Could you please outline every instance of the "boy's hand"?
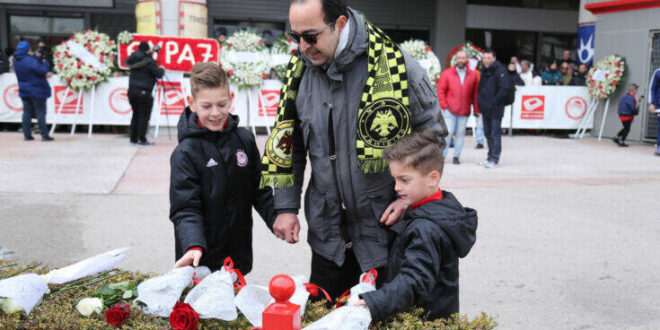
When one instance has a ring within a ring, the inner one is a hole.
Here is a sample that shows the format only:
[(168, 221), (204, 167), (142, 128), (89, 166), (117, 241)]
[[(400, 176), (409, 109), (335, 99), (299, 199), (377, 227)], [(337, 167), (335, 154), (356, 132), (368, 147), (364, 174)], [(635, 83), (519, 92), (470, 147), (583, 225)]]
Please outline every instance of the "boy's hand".
[(198, 267), (202, 256), (202, 251), (197, 249), (189, 249), (175, 264), (175, 268), (178, 268), (188, 266)]
[(403, 214), (409, 206), (407, 202), (401, 199), (398, 199), (393, 202), (387, 207), (380, 219), (380, 223), (389, 226), (396, 224), (400, 219)]
[(273, 225), (273, 231), (276, 237), (286, 241), (289, 243), (293, 244), (298, 242), (300, 227), (299, 221), (297, 215), (292, 213), (282, 213), (277, 216)]

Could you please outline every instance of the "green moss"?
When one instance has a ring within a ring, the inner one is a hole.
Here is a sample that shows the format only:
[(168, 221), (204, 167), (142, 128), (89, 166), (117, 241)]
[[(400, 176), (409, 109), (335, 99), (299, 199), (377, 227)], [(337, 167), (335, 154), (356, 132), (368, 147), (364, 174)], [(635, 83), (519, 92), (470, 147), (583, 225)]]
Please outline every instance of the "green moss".
[[(114, 329), (106, 324), (102, 315), (94, 315), (88, 318), (83, 317), (76, 311), (75, 306), (81, 299), (93, 296), (99, 289), (108, 284), (126, 281), (139, 282), (154, 275), (115, 270), (92, 278), (86, 278), (66, 285), (50, 286), (51, 293), (46, 295), (41, 303), (37, 305), (30, 315), (15, 314), (7, 315), (0, 312), (0, 330), (8, 329), (37, 329), (41, 330), (70, 329), (95, 330), (102, 329)], [(489, 316), (482, 313), (473, 319), (469, 319), (464, 315), (457, 315), (449, 320), (438, 320), (431, 322), (421, 320), (422, 310), (417, 310), (410, 313), (403, 313), (385, 322), (380, 322), (372, 325), (372, 329), (406, 329), (471, 330), (487, 330), (494, 329), (496, 325), (495, 321)], [(132, 308), (131, 316), (121, 329), (150, 330), (170, 329), (168, 319), (149, 316), (142, 313), (136, 308)], [(32, 265), (24, 266), (11, 264), (0, 260), (0, 279), (6, 278), (27, 272), (45, 274), (49, 269), (39, 265)], [(231, 323), (217, 320), (201, 320), (199, 329), (251, 329), (252, 327), (245, 317), (239, 314), (239, 318)], [(326, 315), (329, 311), (323, 302), (311, 303), (307, 306), (303, 321), (304, 327)]]

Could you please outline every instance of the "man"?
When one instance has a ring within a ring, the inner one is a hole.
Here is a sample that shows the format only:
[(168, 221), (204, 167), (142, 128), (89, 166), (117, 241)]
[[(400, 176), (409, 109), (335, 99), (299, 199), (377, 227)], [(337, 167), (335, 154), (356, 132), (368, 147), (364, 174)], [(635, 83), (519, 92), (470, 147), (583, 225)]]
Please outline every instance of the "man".
[(293, 0), (289, 12), (291, 37), (299, 43), (299, 55), (291, 59), (276, 126), (266, 143), (262, 184), (275, 187), (274, 198), (277, 216), (273, 226), (274, 235), (290, 243), (297, 243), (300, 227), (297, 215), (307, 156), (311, 162), (311, 177), (305, 198), (305, 215), (309, 226), (308, 241), (313, 251), (310, 281), (324, 288), (335, 298), (356, 283), (361, 272), (385, 266), (387, 258), (389, 235), (384, 226), (396, 223), (407, 206), (404, 200), (396, 198), (393, 179), (382, 156), (384, 149), (410, 133), (428, 128), (434, 129), (443, 144), (446, 130), (433, 88), (420, 65), (408, 55), (400, 52), (395, 44), (377, 28), (368, 23), (360, 13), (347, 7), (341, 0)]
[(649, 92), (648, 99), (649, 105), (648, 109), (651, 113), (656, 115), (657, 125), (657, 138), (655, 155), (660, 157), (660, 68), (655, 70), (651, 78), (649, 88)]
[(29, 55), (30, 49), (30, 45), (28, 41), (20, 41), (16, 48), (14, 68), (18, 82), (19, 88), (19, 95), (23, 103), (22, 130), (26, 141), (34, 140), (32, 133), (32, 117), (36, 117), (41, 135), (42, 135), (42, 141), (53, 141), (54, 139), (49, 136), (49, 132), (46, 123), (46, 114), (47, 110), (46, 101), (51, 95), (51, 88), (48, 82), (47, 77), (50, 68), (45, 59), (39, 58)]
[(574, 74), (572, 85), (577, 86), (586, 86), (586, 78), (588, 71), (588, 66), (583, 63), (578, 66), (578, 71)]
[(574, 72), (572, 67), (569, 63), (565, 62), (563, 62), (560, 67), (561, 78), (560, 85), (565, 86), (570, 86), (573, 84)]
[(483, 67), (479, 84), (478, 99), (478, 106), (483, 117), (484, 129), (488, 146), (488, 152), (487, 161), (480, 163), (486, 168), (494, 168), (499, 164), (501, 151), (501, 124), (505, 106), (507, 102), (509, 90), (512, 86), (506, 68), (495, 58), (495, 54), (491, 49), (484, 52), (482, 61)]
[(532, 86), (534, 83), (534, 76), (532, 71), (530, 62), (526, 60), (522, 60), (520, 64), (521, 68), (520, 74), (519, 75), (523, 82), (525, 86)]
[[(126, 62), (130, 69), (128, 96), (133, 112), (130, 127), (130, 143), (134, 144), (147, 145), (151, 144), (146, 137), (153, 104), (152, 92), (156, 81), (164, 75), (164, 70), (158, 67), (152, 56), (153, 52), (150, 49), (148, 43), (143, 41), (139, 46), (139, 50), (129, 56)], [(160, 49), (155, 47), (154, 52)]]
[(570, 66), (571, 66), (574, 71), (575, 69), (575, 62), (572, 58), (572, 54), (570, 50), (564, 50), (562, 53), (562, 58), (556, 62), (561, 63), (566, 63)]
[[(455, 66), (448, 69), (443, 72), (439, 81), (437, 91), (441, 108), (447, 125), (449, 138), (454, 138), (453, 164), (460, 165), (460, 156), (463, 148), (464, 142), (466, 124), (473, 105), (475, 114), (479, 115), (479, 109), (477, 103), (477, 95), (479, 78), (476, 72), (467, 68), (468, 58), (465, 51), (460, 51), (456, 53), (456, 61)], [(449, 146), (445, 146), (443, 153), (444, 157), (447, 157)]]

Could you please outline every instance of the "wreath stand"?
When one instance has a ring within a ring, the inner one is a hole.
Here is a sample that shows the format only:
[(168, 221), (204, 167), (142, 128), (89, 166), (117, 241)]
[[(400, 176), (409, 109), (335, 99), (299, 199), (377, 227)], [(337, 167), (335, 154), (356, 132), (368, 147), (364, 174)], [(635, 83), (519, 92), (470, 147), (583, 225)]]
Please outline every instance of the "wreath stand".
[[(72, 126), (71, 130), (70, 135), (74, 135), (75, 133), (76, 126), (78, 122), (80, 114), (81, 108), (81, 104), (83, 96), (84, 90), (78, 91), (76, 105), (74, 113), (76, 114), (75, 120)], [(50, 130), (50, 135), (53, 135), (57, 125), (57, 118), (61, 115), (65, 103), (64, 100), (60, 100), (59, 108), (57, 109), (55, 118), (56, 120), (54, 120)], [(66, 98), (71, 90), (70, 87), (67, 86), (64, 93), (64, 98)], [(94, 102), (94, 94), (92, 94), (92, 102)], [(91, 135), (91, 125), (90, 127), (90, 137)], [(91, 124), (91, 117), (90, 119), (90, 126)]]

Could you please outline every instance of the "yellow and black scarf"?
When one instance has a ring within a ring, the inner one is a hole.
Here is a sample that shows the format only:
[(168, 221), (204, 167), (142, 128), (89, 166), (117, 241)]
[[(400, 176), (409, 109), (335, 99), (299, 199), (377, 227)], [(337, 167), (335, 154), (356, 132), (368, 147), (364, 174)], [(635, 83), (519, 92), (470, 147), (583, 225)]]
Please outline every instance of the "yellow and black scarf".
[[(398, 46), (377, 27), (367, 23), (369, 43), (368, 50), (368, 77), (362, 94), (358, 112), (356, 146), (358, 160), (363, 173), (378, 173), (386, 170), (387, 164), (383, 157), (383, 150), (412, 132), (411, 117), (409, 109), (408, 83), (404, 58)], [(269, 186), (280, 188), (293, 186), (294, 182), (292, 158), (293, 150), (293, 131), (299, 121), (296, 106), (297, 93), (305, 68), (304, 61), (296, 56), (292, 56), (286, 72), (286, 82), (281, 91), (281, 97), (276, 124), (266, 143), (266, 150), (262, 162), (264, 169), (262, 173), (261, 186)]]

